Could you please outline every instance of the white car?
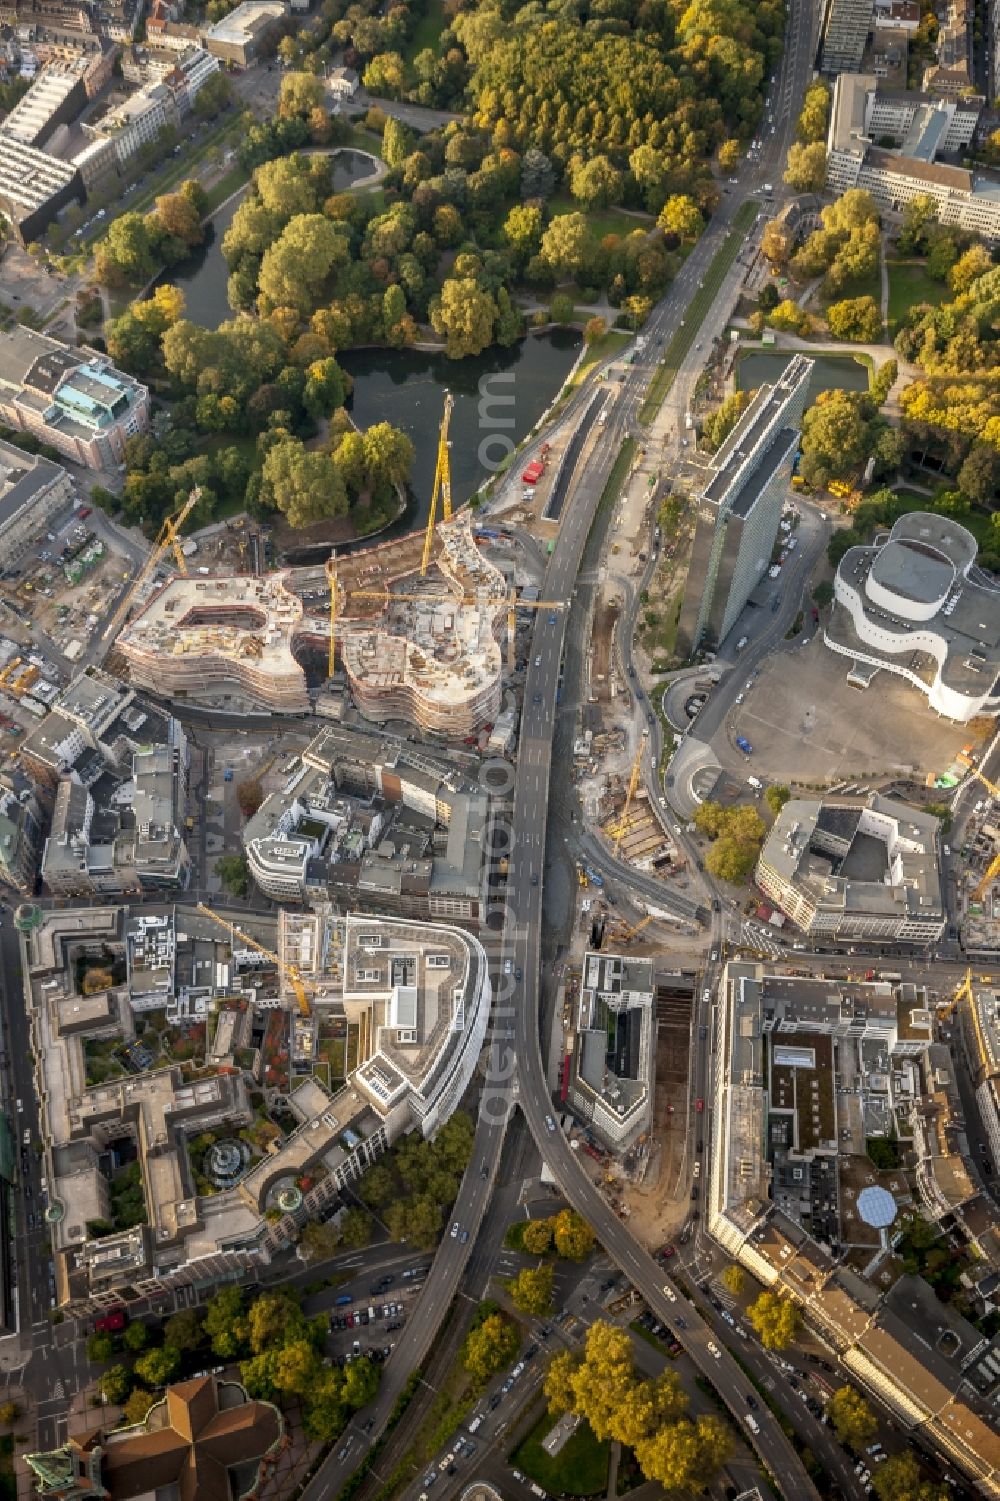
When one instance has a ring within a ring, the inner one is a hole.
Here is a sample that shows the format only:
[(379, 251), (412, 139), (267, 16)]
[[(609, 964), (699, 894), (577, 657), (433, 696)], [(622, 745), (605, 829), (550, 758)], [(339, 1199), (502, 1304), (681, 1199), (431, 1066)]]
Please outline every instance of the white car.
[(451, 1238), (457, 1238), (460, 1232), (460, 1227), (459, 1222), (455, 1221), (451, 1228), (450, 1234)]
[(708, 1341), (707, 1348), (710, 1354), (717, 1360), (721, 1360), (721, 1352), (718, 1346), (712, 1341)]
[(677, 1299), (677, 1295), (669, 1285), (664, 1285), (662, 1289), (664, 1296), (672, 1303), (676, 1303)]

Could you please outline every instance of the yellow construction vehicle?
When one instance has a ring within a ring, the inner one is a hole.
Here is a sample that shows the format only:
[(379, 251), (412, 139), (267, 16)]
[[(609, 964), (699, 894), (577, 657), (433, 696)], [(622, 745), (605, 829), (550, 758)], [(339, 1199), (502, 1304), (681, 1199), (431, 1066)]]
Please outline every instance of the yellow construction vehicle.
[(454, 402), (451, 392), (446, 392), (443, 415), (440, 427), (436, 466), (420, 573), (425, 577), (429, 563), (436, 520), (437, 503), (440, 494), (442, 505), (442, 516), (445, 521), (451, 520), (451, 499), (450, 463), (448, 433)]
[(648, 741), (648, 731), (644, 729), (640, 741), (633, 763), (624, 806), (620, 817), (607, 826), (606, 831), (615, 841), (614, 855), (617, 859), (622, 841), (631, 823), (629, 816), (632, 802), (640, 779), (642, 758)]
[(300, 973), (294, 965), (284, 964), (276, 953), (248, 934), (233, 921), (221, 915), (200, 901), (195, 909), (229, 930), (234, 946), (237, 937), (249, 947), (273, 961), (278, 967), (279, 975), (287, 979), (296, 997), (301, 1014), (307, 1017), (310, 1013), (310, 1007), (305, 986)]
[(991, 861), (970, 897), (970, 902), (980, 902), (987, 888), (1000, 874), (1000, 852)]
[(126, 619), (133, 602), (153, 575), (168, 550), (172, 550), (180, 572), (186, 577), (188, 571), (179, 540), (180, 528), (201, 498), (201, 488), (196, 486), (191, 491), (184, 504), (174, 516), (165, 518), (145, 563), (124, 596), (104, 633), (104, 637), (110, 643), (114, 641)]
[(624, 943), (628, 943), (634, 940), (652, 921), (652, 916), (647, 914), (638, 923), (631, 925), (622, 933), (617, 941)]

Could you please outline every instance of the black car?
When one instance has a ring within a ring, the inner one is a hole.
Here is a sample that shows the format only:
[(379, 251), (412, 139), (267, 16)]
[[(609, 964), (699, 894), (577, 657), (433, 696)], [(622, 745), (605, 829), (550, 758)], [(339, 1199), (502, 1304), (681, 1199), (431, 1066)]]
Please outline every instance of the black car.
[(757, 1401), (754, 1396), (748, 1393), (746, 1396), (746, 1402), (748, 1407), (752, 1410), (757, 1409), (758, 1405)]
[(518, 966), (515, 971), (516, 979), (519, 983), (522, 981), (523, 977), (522, 969)]

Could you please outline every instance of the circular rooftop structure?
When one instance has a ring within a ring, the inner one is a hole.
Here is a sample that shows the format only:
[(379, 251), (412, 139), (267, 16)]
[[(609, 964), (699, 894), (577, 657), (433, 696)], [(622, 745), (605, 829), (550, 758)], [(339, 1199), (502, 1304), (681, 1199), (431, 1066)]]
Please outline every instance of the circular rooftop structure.
[(905, 619), (926, 620), (933, 618), (942, 609), (955, 582), (957, 571), (955, 565), (941, 550), (925, 541), (906, 538), (891, 539), (882, 547), (873, 560), (867, 584), (868, 597), (875, 603)]
[(42, 908), (30, 903), (21, 903), (14, 911), (13, 918), (15, 927), (19, 932), (28, 933), (38, 928), (44, 920), (44, 912)]
[(895, 1220), (898, 1212), (895, 1200), (888, 1190), (880, 1186), (869, 1186), (862, 1190), (857, 1199), (857, 1211), (861, 1219), (868, 1225), (878, 1229), (888, 1228)]

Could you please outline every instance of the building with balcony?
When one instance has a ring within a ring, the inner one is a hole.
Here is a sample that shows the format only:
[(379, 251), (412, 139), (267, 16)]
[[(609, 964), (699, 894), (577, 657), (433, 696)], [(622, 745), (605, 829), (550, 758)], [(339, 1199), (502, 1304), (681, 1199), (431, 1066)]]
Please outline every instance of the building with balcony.
[(804, 932), (845, 941), (895, 942), (929, 946), (945, 932), (946, 916), (938, 843), (939, 819), (912, 807), (873, 793), (866, 804), (793, 798), (780, 810), (761, 851), (754, 877), (763, 892)]
[(836, 569), (834, 609), (824, 631), (825, 645), (854, 662), (889, 671), (906, 679), (924, 694), (931, 710), (963, 724), (981, 715), (1000, 713), (1000, 590), (993, 579), (974, 566), (979, 545), (969, 531), (949, 517), (914, 511), (900, 518), (889, 533), (873, 545), (850, 548)]
[(873, 23), (873, 0), (827, 0), (823, 31), (821, 58), (822, 71), (829, 74), (855, 73), (860, 66), (869, 33)]
[(760, 387), (736, 426), (709, 461), (707, 478), (699, 491), (695, 537), (678, 628), (679, 650), (688, 654), (703, 646), (717, 646), (726, 639), (770, 564), (789, 484), (813, 362), (804, 356), (795, 355), (777, 383)]

